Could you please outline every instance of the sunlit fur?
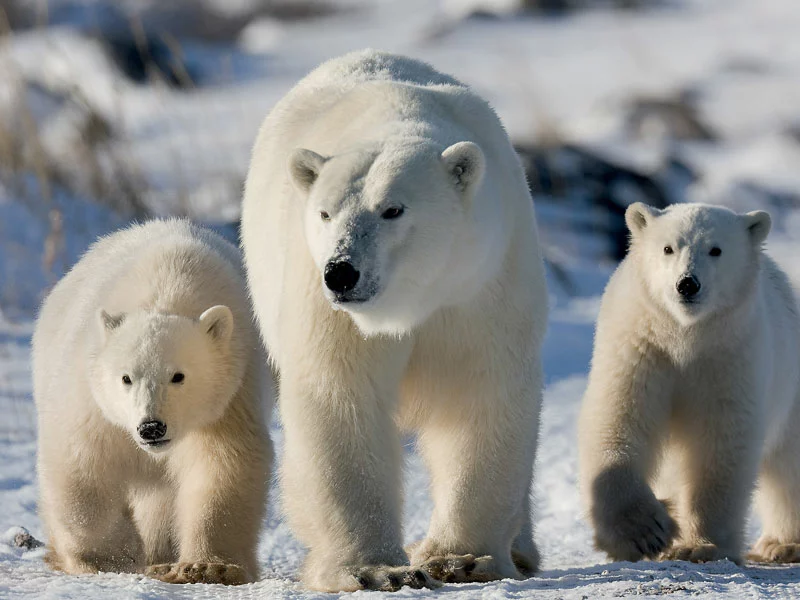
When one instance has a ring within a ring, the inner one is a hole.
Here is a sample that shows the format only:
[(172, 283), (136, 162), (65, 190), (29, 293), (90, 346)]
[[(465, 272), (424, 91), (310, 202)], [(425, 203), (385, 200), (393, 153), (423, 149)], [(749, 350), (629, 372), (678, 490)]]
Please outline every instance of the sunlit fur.
[[(250, 288), (262, 334), (280, 375), (280, 405), (286, 438), (282, 477), (284, 504), (291, 526), (310, 551), (302, 573), (305, 585), (322, 590), (352, 590), (361, 586), (352, 574), (361, 566), (406, 565), (409, 559), (402, 546), (400, 428), (414, 431), (431, 472), (435, 507), (427, 538), (410, 554), (413, 564), (448, 553), (492, 555), (492, 577), (520, 577), (511, 557), (512, 542), (527, 573), (538, 565), (530, 518), (529, 493), (537, 439), (542, 382), (540, 352), (547, 314), (544, 276), (532, 204), (521, 166), (497, 117), (484, 101), (458, 82), (415, 60), (367, 51), (326, 62), (294, 88), (266, 117), (254, 149), (243, 204), (243, 241)], [(323, 284), (325, 263), (342, 256), (358, 267), (363, 278), (352, 292), (364, 302), (339, 303)], [(384, 210), (403, 205), (404, 213), (396, 219), (382, 219)]]
[[(105, 571), (141, 572), (149, 563), (226, 561), (244, 567), (246, 581), (257, 577), (256, 546), (264, 509), (272, 453), (261, 413), (269, 414), (268, 378), (255, 329), (252, 325), (241, 262), (236, 248), (210, 232), (178, 220), (139, 224), (98, 241), (44, 301), (33, 339), (34, 394), (39, 417), (40, 510), (47, 533), (51, 564), (70, 573)], [(157, 448), (145, 446), (137, 431), (139, 423), (156, 419), (166, 424), (169, 443)], [(181, 383), (170, 382), (177, 371), (185, 376)]]
[[(759, 211), (740, 216), (724, 208), (693, 204), (676, 205), (662, 211), (634, 203), (625, 215), (631, 231), (631, 249), (606, 287), (598, 322), (592, 366), (579, 424), (580, 474), (583, 494), (599, 547), (615, 559), (636, 560), (645, 556), (703, 561), (726, 557), (737, 562), (742, 559), (745, 522), (757, 477), (764, 532), (755, 550), (764, 560), (800, 559), (800, 521), (800, 438), (796, 435), (800, 424), (800, 323), (793, 293), (784, 274), (761, 250), (771, 224), (768, 214)], [(692, 273), (702, 286), (690, 304), (682, 301), (675, 284), (685, 273)]]

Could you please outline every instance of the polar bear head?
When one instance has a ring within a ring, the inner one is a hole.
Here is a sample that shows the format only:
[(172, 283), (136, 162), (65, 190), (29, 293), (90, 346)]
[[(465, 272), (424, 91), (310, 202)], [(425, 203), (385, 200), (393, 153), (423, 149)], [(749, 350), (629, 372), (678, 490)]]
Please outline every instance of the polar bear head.
[(631, 233), (631, 258), (639, 267), (638, 271), (651, 298), (682, 324), (689, 325), (713, 313), (736, 307), (757, 284), (761, 247), (769, 232), (771, 221), (768, 212), (758, 211), (740, 215), (726, 208), (699, 204), (673, 205), (664, 210), (655, 209), (641, 203), (635, 203), (628, 207), (625, 217)]
[(173, 446), (188, 432), (211, 424), (222, 416), (240, 383), (232, 372), (231, 339), (234, 325), (231, 310), (225, 306), (213, 306), (195, 318), (144, 311), (111, 315), (100, 309), (97, 319), (97, 348), (90, 367), (90, 383), (94, 397), (107, 419), (125, 429), (139, 446), (150, 453), (162, 452)]
[(364, 334), (408, 332), (441, 306), (454, 240), (462, 233), (472, 197), (483, 176), (485, 157), (477, 144), (465, 141), (443, 148), (428, 140), (418, 139), (356, 150), (327, 158), (309, 149), (295, 149), (289, 160), (290, 176), (305, 201), (304, 220), (306, 239), (327, 299), (334, 307), (348, 312)]

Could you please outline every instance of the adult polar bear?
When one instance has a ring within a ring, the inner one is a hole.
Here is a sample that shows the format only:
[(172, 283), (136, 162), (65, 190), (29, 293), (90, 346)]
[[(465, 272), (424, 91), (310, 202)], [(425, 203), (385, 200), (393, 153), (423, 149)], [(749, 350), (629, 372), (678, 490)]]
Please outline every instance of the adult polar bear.
[[(402, 585), (431, 585), (426, 572), (448, 580), (484, 580), (532, 573), (539, 563), (530, 520), (529, 495), (537, 438), (542, 382), (540, 348), (546, 324), (546, 290), (531, 198), (517, 157), (494, 111), (464, 85), (417, 60), (366, 50), (329, 61), (302, 80), (267, 116), (255, 145), (244, 198), (242, 236), (249, 282), (262, 335), (280, 374), (280, 407), (286, 433), (282, 478), (285, 509), (293, 529), (310, 550), (302, 573), (305, 584), (319, 590), (396, 589)], [(430, 469), (435, 506), (427, 538), (410, 551), (412, 569), (401, 542), (401, 449), (398, 429), (418, 431), (420, 448)]]
[(726, 558), (739, 562), (743, 550), (745, 522), (756, 477), (760, 477), (758, 496), (763, 532), (752, 553), (755, 560), (773, 562), (800, 562), (800, 439), (797, 434), (800, 423), (800, 317), (787, 277), (760, 249), (770, 229), (769, 214), (759, 211), (740, 216), (725, 208), (700, 205), (676, 205), (661, 211), (637, 203), (629, 207), (625, 216), (632, 235), (631, 250), (606, 287), (599, 318), (592, 367), (579, 424), (581, 482), (599, 546), (615, 560), (637, 560), (644, 557), (704, 561)]

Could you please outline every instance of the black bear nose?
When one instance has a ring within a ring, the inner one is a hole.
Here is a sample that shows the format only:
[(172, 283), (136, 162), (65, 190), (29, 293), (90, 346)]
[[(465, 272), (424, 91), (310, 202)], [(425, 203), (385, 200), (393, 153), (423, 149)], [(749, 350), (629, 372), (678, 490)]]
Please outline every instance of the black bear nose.
[(694, 296), (699, 292), (701, 285), (699, 281), (692, 275), (686, 275), (679, 280), (677, 284), (677, 291), (683, 298), (688, 299)]
[(361, 274), (348, 261), (340, 261), (338, 262), (329, 262), (326, 266), (324, 276), (326, 286), (332, 291), (338, 294), (341, 294), (351, 290), (355, 287)]
[(167, 427), (163, 422), (155, 420), (142, 422), (137, 429), (138, 433), (143, 440), (150, 441), (156, 441), (164, 437), (166, 433)]

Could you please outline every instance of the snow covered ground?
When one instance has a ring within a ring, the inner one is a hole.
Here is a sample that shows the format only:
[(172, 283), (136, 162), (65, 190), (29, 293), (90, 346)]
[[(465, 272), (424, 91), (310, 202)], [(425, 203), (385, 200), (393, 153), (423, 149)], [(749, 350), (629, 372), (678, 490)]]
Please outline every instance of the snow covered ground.
[[(618, 598), (628, 596), (720, 596), (732, 598), (796, 598), (800, 593), (800, 567), (737, 566), (727, 561), (702, 565), (680, 562), (609, 563), (603, 554), (592, 550), (590, 529), (581, 516), (576, 485), (575, 421), (585, 382), (586, 359), (590, 351), (592, 323), (597, 301), (573, 301), (555, 311), (547, 346), (547, 362), (557, 355), (562, 374), (574, 369), (575, 373), (556, 380), (547, 387), (536, 481), (538, 541), (545, 558), (542, 572), (533, 579), (521, 582), (508, 580), (489, 584), (448, 585), (437, 591), (400, 590), (391, 597), (444, 596), (453, 599), (534, 597), (560, 599)], [(0, 414), (12, 416), (0, 423), (0, 598), (197, 598), (317, 598), (331, 595), (304, 592), (295, 578), (304, 552), (280, 519), (273, 499), (263, 533), (259, 553), (263, 579), (255, 584), (235, 588), (213, 585), (174, 586), (132, 575), (107, 574), (75, 577), (50, 572), (42, 563), (43, 549), (24, 551), (10, 545), (18, 525), (26, 526), (35, 537), (42, 537), (41, 525), (36, 514), (35, 431), (32, 427), (19, 428), (33, 417), (26, 343), (30, 328), (5, 325), (0, 329), (0, 361), (4, 367), (0, 379)], [(427, 490), (427, 474), (411, 447), (407, 448), (405, 530), (408, 542), (423, 537), (432, 507)], [(271, 431), (280, 448), (281, 432), (276, 424)], [(357, 592), (356, 596), (378, 596), (377, 592)], [(750, 537), (754, 540), (758, 526), (751, 524)]]
[[(696, 173), (686, 197), (723, 203), (745, 211), (765, 207), (776, 220), (768, 249), (800, 285), (800, 14), (796, 0), (689, 0), (659, 3), (646, 11), (618, 12), (605, 8), (556, 17), (534, 18), (508, 14), (509, 0), (336, 0), (342, 11), (317, 19), (279, 20), (269, 16), (252, 21), (229, 46), (186, 46), (187, 61), (212, 73), (190, 91), (135, 84), (125, 78), (94, 39), (75, 32), (91, 2), (50, 0), (70, 16), (57, 27), (17, 32), (0, 44), (0, 125), (18, 118), (12, 96), (24, 87), (46, 151), (68, 167), (73, 159), (74, 127), (88, 107), (114, 125), (108, 152), (117, 152), (142, 184), (143, 202), (155, 214), (188, 214), (205, 221), (230, 224), (238, 216), (238, 194), (256, 128), (268, 109), (297, 79), (323, 59), (369, 45), (422, 58), (470, 83), (493, 103), (517, 142), (559, 141), (580, 144), (643, 172), (653, 172), (677, 154)], [(591, 547), (591, 533), (581, 514), (576, 487), (575, 420), (586, 377), (599, 295), (613, 267), (595, 233), (575, 227), (593, 208), (555, 198), (537, 198), (540, 222), (549, 257), (565, 272), (569, 286), (551, 270), (552, 312), (544, 359), (547, 384), (536, 483), (538, 540), (544, 555), (543, 573), (528, 581), (445, 587), (437, 592), (401, 591), (393, 596), (442, 595), (457, 598), (606, 598), (632, 596), (800, 597), (800, 568), (679, 563), (610, 563)], [(0, 598), (313, 598), (294, 580), (303, 552), (272, 504), (259, 549), (264, 580), (244, 587), (172, 586), (130, 575), (64, 576), (45, 569), (40, 548), (24, 552), (10, 543), (20, 525), (43, 537), (36, 511), (36, 432), (28, 359), (32, 317), (43, 292), (80, 254), (92, 239), (123, 224), (128, 217), (113, 206), (96, 204), (73, 189), (24, 196), (0, 177)], [(673, 97), (689, 92), (714, 140), (676, 140), (656, 124), (633, 136), (625, 125), (632, 99)], [(431, 510), (424, 469), (409, 444), (406, 477), (406, 536), (410, 542), (423, 536)], [(232, 11), (250, 1), (204, 0), (205, 4)], [(497, 9), (496, 18), (463, 18), (470, 8)], [(61, 96), (77, 89), (84, 104), (72, 106)], [(128, 0), (120, 4), (131, 10), (152, 5), (148, 0)], [(275, 423), (272, 433), (280, 449), (281, 429)], [(754, 519), (749, 528), (751, 542), (759, 528)]]

